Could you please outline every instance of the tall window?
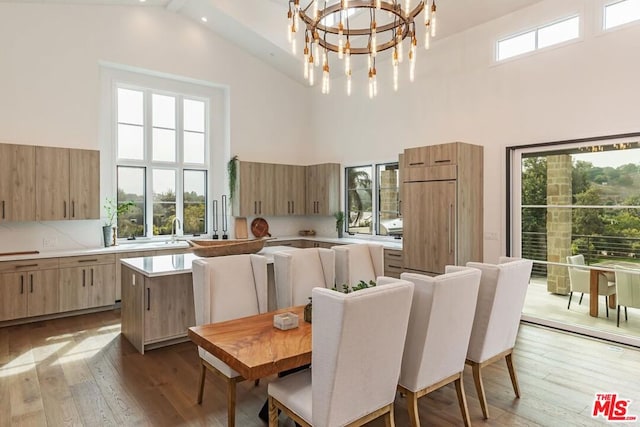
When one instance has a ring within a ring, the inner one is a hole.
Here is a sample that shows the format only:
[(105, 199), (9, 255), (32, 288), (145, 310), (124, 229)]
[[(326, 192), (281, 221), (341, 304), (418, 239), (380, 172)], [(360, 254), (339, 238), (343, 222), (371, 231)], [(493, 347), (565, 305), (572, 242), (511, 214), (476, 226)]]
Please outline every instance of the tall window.
[(355, 234), (386, 235), (402, 236), (402, 220), (399, 214), (399, 187), (398, 162), (382, 164), (351, 167), (345, 168), (346, 204), (348, 208), (347, 225), (347, 232)]
[(152, 89), (120, 86), (116, 88), (117, 108), (116, 116), (117, 174), (117, 202), (133, 201), (134, 205), (128, 212), (118, 217), (118, 237), (143, 236), (155, 236), (171, 234), (175, 217), (181, 220), (184, 234), (198, 235), (206, 232), (207, 206), (207, 177), (209, 165), (207, 148), (207, 116), (208, 104), (206, 100), (173, 93), (161, 93)]
[(573, 16), (557, 22), (539, 27), (533, 30), (507, 37), (497, 42), (496, 56), (498, 61), (504, 60), (515, 56), (561, 43), (570, 40), (578, 38), (580, 31), (580, 21), (579, 16)]

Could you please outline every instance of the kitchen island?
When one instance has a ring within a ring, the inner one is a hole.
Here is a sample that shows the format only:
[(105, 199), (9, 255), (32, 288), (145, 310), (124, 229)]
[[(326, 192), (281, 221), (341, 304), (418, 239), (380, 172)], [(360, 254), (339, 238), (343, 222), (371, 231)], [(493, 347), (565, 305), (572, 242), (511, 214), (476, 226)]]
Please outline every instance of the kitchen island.
[[(192, 253), (121, 259), (121, 272), (122, 300), (121, 304), (122, 326), (122, 333), (139, 352), (188, 340), (187, 335), (187, 328), (195, 325), (195, 317), (192, 278), (192, 262), (199, 257)], [(285, 250), (296, 250), (286, 246), (270, 246), (257, 253), (267, 258), (268, 280), (268, 307), (270, 311), (276, 309), (275, 294), (275, 286), (273, 270), (273, 253)]]

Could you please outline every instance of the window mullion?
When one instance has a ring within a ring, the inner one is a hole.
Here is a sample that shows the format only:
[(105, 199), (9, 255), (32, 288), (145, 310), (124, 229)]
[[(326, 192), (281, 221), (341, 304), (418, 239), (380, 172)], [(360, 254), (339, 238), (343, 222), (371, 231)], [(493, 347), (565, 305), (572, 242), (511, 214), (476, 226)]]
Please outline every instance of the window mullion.
[(152, 148), (152, 140), (153, 136), (152, 127), (152, 92), (149, 90), (144, 90), (144, 142), (145, 146), (144, 155), (145, 153), (144, 163), (146, 167), (146, 197), (145, 201), (146, 209), (146, 226), (145, 235), (148, 237), (153, 237), (153, 174), (152, 157), (153, 153)]

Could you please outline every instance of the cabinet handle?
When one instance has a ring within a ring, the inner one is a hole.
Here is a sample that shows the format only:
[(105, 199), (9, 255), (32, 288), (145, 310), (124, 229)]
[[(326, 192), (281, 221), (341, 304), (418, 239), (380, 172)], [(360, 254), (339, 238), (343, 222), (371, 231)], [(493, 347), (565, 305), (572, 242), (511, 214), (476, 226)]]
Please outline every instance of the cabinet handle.
[(30, 274), (30, 293), (33, 293), (33, 274)]
[(412, 163), (409, 163), (409, 166), (413, 166), (424, 165), (424, 162), (416, 162)]
[(257, 201), (254, 201), (254, 214), (255, 214), (259, 213), (257, 211)]
[(75, 201), (72, 201), (71, 204), (72, 209), (71, 210), (71, 217), (75, 218)]
[(291, 214), (294, 214), (295, 213), (294, 202), (295, 201), (291, 201)]
[(67, 216), (67, 202), (65, 201), (63, 201), (63, 217), (66, 218)]
[(147, 292), (147, 311), (150, 311), (150, 288), (146, 288)]
[(291, 202), (289, 201), (287, 201), (287, 213), (290, 214), (291, 214)]
[(79, 263), (94, 262), (98, 262), (98, 259), (83, 259), (78, 261)]
[(449, 209), (449, 243), (449, 253), (452, 253), (452, 247), (453, 249), (452, 240), (453, 232), (452, 228), (453, 222), (453, 204), (450, 204)]
[(83, 269), (82, 272), (82, 286), (85, 287), (86, 285), (86, 270)]
[(387, 253), (387, 256), (392, 257), (402, 257), (402, 255), (401, 254), (391, 253)]
[(449, 159), (445, 159), (447, 160), (437, 160), (433, 163), (449, 163), (452, 161)]
[(95, 269), (91, 268), (91, 286), (95, 285), (94, 284), (94, 270)]
[(261, 201), (257, 202), (259, 203), (259, 213), (262, 214), (261, 203)]
[(15, 269), (28, 268), (33, 268), (38, 267), (38, 264), (30, 264), (26, 265), (19, 265), (15, 266)]
[(402, 266), (392, 265), (394, 264), (388, 264), (387, 266), (391, 268), (403, 269), (402, 268)]
[(23, 294), (24, 292), (24, 276), (22, 275), (20, 275), (20, 294)]
[(2, 219), (5, 219), (5, 202), (3, 199), (2, 204)]

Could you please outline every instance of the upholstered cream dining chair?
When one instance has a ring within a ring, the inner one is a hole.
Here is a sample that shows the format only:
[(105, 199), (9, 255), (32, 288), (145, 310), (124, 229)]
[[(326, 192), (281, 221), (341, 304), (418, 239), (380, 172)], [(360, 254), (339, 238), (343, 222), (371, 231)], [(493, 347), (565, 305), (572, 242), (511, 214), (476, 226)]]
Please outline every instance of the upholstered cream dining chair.
[[(585, 266), (584, 256), (580, 253), (579, 255), (569, 256), (566, 259), (568, 264), (578, 266), (576, 267), (568, 267), (570, 283), (570, 294), (567, 308), (569, 310), (573, 292), (581, 292), (579, 304), (581, 304), (584, 293), (590, 293), (590, 270), (579, 266)], [(598, 273), (598, 295), (604, 295), (605, 297), (606, 316), (609, 317), (609, 304), (608, 297), (616, 293), (616, 287), (614, 282), (608, 282), (607, 276), (603, 273)]]
[(531, 260), (510, 258), (501, 258), (498, 265), (473, 262), (468, 262), (466, 266), (476, 268), (482, 271), (475, 316), (468, 349), (466, 363), (472, 366), (474, 381), (484, 418), (490, 417), (482, 379), (482, 368), (504, 358), (506, 362), (516, 397), (520, 398), (520, 393), (512, 356), (533, 264)]
[(311, 292), (314, 287), (332, 288), (335, 283), (335, 254), (331, 249), (319, 248), (309, 248), (297, 250), (274, 252), (274, 268), (277, 309), (306, 304), (311, 296)]
[(336, 284), (340, 290), (344, 283), (350, 286), (358, 284), (361, 280), (367, 282), (374, 281), (380, 276), (384, 276), (384, 250), (382, 245), (378, 244), (352, 244), (331, 247), (335, 252)]
[(617, 267), (615, 270), (615, 283), (617, 299), (617, 325), (619, 328), (620, 318), (620, 307), (623, 306), (625, 313), (625, 321), (628, 321), (627, 311), (627, 307), (640, 308), (640, 270), (633, 270)]
[[(464, 426), (470, 426), (470, 421), (462, 376), (474, 317), (481, 274), (480, 270), (464, 267), (456, 267), (452, 268), (448, 266), (445, 274), (434, 277), (411, 273), (402, 273), (401, 279), (414, 283), (414, 292), (398, 388), (406, 396), (410, 422), (412, 427), (420, 427), (418, 399), (427, 394), (453, 382), (455, 385)], [(390, 278), (379, 278), (378, 285), (384, 285)]]
[(269, 401), (269, 426), (278, 426), (278, 408), (301, 425), (322, 427), (359, 426), (379, 417), (385, 417), (386, 426), (394, 426), (393, 408), (410, 311), (413, 288), (412, 283), (396, 279), (394, 283), (345, 294), (327, 289), (317, 288), (313, 289), (312, 358), (312, 368), (288, 376), (270, 383), (268, 387)]
[[(200, 325), (229, 320), (267, 312), (267, 261), (265, 257), (257, 255), (235, 255), (228, 256), (198, 259), (193, 261), (192, 267), (196, 324)], [(198, 346), (201, 364), (201, 371), (197, 403), (202, 404), (206, 371), (211, 371), (218, 377), (226, 381), (227, 387), (227, 400), (228, 426), (233, 427), (235, 423), (235, 417), (236, 383), (245, 380), (241, 375), (226, 364)]]

